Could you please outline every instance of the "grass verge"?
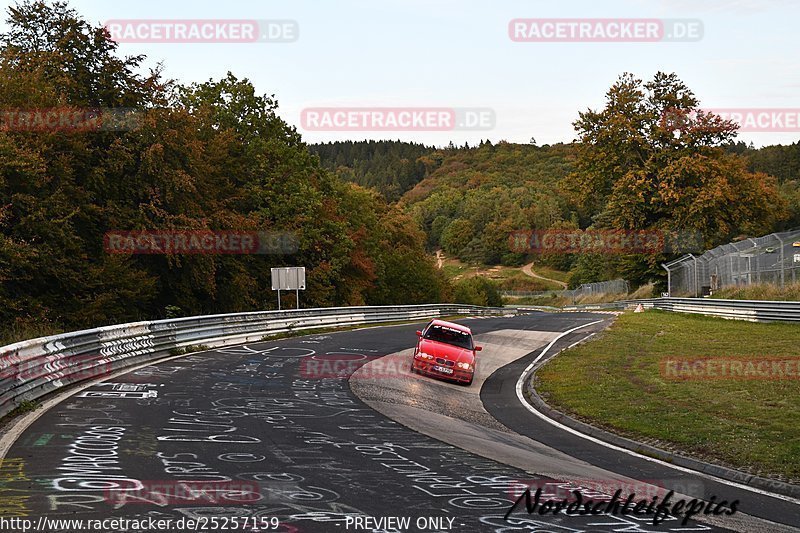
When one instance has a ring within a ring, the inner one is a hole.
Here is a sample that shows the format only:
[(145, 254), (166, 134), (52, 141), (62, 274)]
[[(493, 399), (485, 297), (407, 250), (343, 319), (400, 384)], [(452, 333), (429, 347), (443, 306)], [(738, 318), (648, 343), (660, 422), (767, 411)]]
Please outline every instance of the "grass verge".
[(536, 373), (535, 389), (550, 405), (577, 418), (617, 433), (669, 450), (755, 474), (796, 483), (800, 478), (800, 379), (770, 380), (725, 379), (675, 381), (662, 375), (661, 364), (665, 358), (717, 357), (747, 360), (769, 358), (798, 359), (798, 325), (777, 323), (754, 323), (657, 311), (625, 313), (609, 328), (592, 341), (561, 353)]
[(565, 283), (569, 283), (570, 272), (560, 271), (544, 265), (540, 264), (534, 264), (533, 269), (534, 272), (542, 276), (560, 281)]
[(192, 345), (180, 347), (173, 348), (169, 350), (169, 356), (176, 356), (191, 353), (205, 351), (210, 350), (209, 346), (204, 345), (200, 344), (201, 345)]
[[(38, 409), (42, 406), (38, 401), (30, 400), (21, 400), (15, 408), (4, 416), (0, 418), (0, 429), (1, 429), (14, 419), (28, 413)], [(1, 459), (0, 463), (2, 463)]]
[(735, 287), (728, 287), (715, 291), (712, 298), (729, 299), (764, 300), (787, 301), (800, 301), (800, 282), (796, 283), (790, 283), (788, 281), (783, 289), (779, 285), (766, 283)]

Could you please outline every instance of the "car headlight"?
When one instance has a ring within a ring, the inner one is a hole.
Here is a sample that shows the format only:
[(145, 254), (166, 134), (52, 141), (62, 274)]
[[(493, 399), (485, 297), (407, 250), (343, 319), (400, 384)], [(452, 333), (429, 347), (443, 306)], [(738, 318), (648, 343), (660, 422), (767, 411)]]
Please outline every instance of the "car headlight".
[(430, 360), (434, 358), (432, 355), (427, 354), (423, 352), (419, 352), (417, 355), (417, 357)]
[(469, 363), (463, 362), (465, 363), (460, 362), (456, 365), (460, 368), (466, 369), (468, 370), (472, 368), (472, 365)]

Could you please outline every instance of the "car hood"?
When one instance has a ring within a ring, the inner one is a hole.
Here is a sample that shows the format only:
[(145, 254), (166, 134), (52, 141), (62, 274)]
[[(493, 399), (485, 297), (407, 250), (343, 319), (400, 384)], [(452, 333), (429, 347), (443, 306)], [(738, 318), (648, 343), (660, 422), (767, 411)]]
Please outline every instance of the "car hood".
[(474, 362), (474, 355), (472, 351), (463, 348), (448, 344), (430, 340), (422, 339), (419, 347), (421, 351), (435, 357), (440, 357), (457, 362)]

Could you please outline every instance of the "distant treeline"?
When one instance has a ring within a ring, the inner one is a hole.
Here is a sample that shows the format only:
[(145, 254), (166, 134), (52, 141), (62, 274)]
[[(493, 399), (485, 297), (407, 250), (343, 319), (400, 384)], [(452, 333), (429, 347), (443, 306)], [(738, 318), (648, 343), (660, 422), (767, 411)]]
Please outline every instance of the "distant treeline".
[(762, 147), (757, 149), (741, 141), (725, 145), (726, 150), (747, 157), (749, 170), (753, 172), (764, 172), (777, 178), (780, 183), (800, 179), (800, 141), (787, 145), (775, 145)]
[(433, 161), (426, 157), (435, 149), (421, 144), (398, 141), (338, 141), (329, 143), (309, 145), (312, 152), (319, 156), (324, 167), (335, 172), (344, 180), (377, 190), (389, 201), (396, 201), (407, 191), (419, 182), (434, 168)]

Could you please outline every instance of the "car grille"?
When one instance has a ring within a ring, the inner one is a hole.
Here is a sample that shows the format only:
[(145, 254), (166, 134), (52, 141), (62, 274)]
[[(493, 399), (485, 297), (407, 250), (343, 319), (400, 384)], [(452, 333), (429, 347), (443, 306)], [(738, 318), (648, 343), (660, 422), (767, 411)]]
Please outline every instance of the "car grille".
[(442, 358), (436, 358), (435, 360), (437, 364), (442, 365), (450, 366), (450, 367), (454, 366), (454, 362), (449, 360), (446, 360)]

